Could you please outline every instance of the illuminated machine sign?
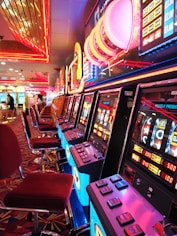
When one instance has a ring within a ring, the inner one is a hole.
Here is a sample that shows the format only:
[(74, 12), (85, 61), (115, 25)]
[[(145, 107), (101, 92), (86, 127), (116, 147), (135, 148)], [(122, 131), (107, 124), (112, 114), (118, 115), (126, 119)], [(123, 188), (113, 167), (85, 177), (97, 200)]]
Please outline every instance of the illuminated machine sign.
[(176, 15), (177, 11), (177, 1), (173, 0), (143, 0), (145, 1), (141, 1), (141, 12), (142, 18), (141, 22), (140, 43), (139, 51), (140, 55), (146, 54), (151, 52), (156, 49), (164, 46), (176, 40), (177, 32), (177, 23), (176, 25), (177, 17)]
[[(115, 56), (118, 56), (119, 53), (124, 52), (126, 53), (130, 49), (137, 47), (138, 43), (139, 23), (139, 1), (133, 0), (132, 1), (128, 0), (113, 0), (107, 7), (104, 13), (100, 18), (88, 37), (86, 39), (84, 46), (84, 51), (87, 59), (97, 66), (106, 65), (108, 64), (110, 59)], [(124, 22), (124, 24), (121, 23)]]
[(80, 81), (83, 75), (83, 58), (81, 46), (79, 42), (76, 42), (74, 48), (74, 58), (70, 64), (68, 70), (68, 79), (71, 84), (71, 90), (75, 89), (79, 87)]

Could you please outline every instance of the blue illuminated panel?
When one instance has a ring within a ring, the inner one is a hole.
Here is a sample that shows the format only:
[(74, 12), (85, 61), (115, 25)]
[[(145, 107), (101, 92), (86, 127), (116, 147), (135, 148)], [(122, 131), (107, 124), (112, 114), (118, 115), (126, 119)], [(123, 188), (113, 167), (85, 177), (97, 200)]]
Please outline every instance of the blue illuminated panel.
[(5, 93), (0, 93), (0, 102), (6, 102), (7, 100), (7, 94)]
[(74, 185), (76, 193), (82, 206), (88, 206), (89, 204), (89, 198), (88, 194), (86, 190), (86, 188), (90, 182), (90, 176), (89, 174), (81, 173), (78, 169), (76, 165), (75, 164), (72, 168), (72, 174), (74, 178)]
[(19, 92), (18, 95), (18, 104), (24, 104), (25, 102), (25, 96), (24, 92)]
[(72, 165), (72, 173), (74, 177), (74, 184), (77, 195), (82, 206), (89, 206), (89, 199), (88, 194), (86, 190), (86, 188), (90, 182), (92, 182), (95, 180), (100, 178), (102, 168), (104, 159), (100, 152), (97, 150), (91, 145), (90, 145), (87, 141), (80, 144), (77, 144), (70, 148), (71, 154), (72, 156), (74, 161), (74, 165)]
[(101, 236), (107, 236), (107, 235), (100, 220), (94, 207), (91, 201), (90, 206), (90, 236), (100, 235)]

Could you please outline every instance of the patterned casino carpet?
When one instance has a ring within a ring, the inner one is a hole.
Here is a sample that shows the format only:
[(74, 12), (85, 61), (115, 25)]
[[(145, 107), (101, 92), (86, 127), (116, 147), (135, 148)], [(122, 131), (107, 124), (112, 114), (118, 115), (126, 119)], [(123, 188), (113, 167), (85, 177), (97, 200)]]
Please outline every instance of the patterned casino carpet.
[[(0, 236), (17, 236), (24, 235), (31, 231), (33, 227), (33, 217), (26, 212), (21, 212), (0, 210)], [(12, 128), (16, 134), (20, 144), (23, 157), (23, 162), (22, 167), (25, 175), (29, 172), (34, 170), (39, 169), (39, 163), (33, 161), (39, 156), (31, 152), (28, 148), (25, 137), (22, 125), (20, 116), (17, 116), (14, 120), (8, 123)], [(45, 213), (39, 215), (39, 224), (42, 229), (47, 230), (51, 230), (57, 233), (62, 236), (66, 236), (69, 234), (66, 226), (65, 219), (63, 212), (56, 214), (43, 214)], [(4, 193), (9, 189), (14, 188), (21, 180), (17, 178), (17, 172), (12, 177), (4, 181), (0, 180), (0, 198), (2, 198)], [(56, 168), (55, 164), (50, 161), (46, 168), (52, 169)], [(36, 130), (31, 126), (32, 135), (38, 135)]]

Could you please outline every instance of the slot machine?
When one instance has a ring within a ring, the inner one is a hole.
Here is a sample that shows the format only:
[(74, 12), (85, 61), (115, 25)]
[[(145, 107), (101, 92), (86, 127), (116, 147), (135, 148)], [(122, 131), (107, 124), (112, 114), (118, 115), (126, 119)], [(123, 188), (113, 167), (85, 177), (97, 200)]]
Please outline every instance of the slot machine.
[(63, 141), (65, 144), (66, 157), (69, 165), (71, 166), (75, 165), (75, 163), (73, 159), (71, 154), (70, 149), (74, 144), (80, 143), (86, 140), (88, 135), (88, 131), (89, 125), (93, 111), (95, 99), (95, 92), (91, 92), (83, 94), (83, 98), (82, 100), (81, 107), (77, 123), (75, 128), (65, 131), (63, 137)]
[[(116, 157), (116, 153), (119, 154), (119, 145), (116, 146), (113, 139), (117, 138), (122, 143), (122, 139), (123, 133), (118, 131), (122, 131), (122, 127), (126, 127), (125, 123), (127, 122), (127, 114), (125, 115), (127, 111), (127, 101), (129, 96), (127, 92), (122, 88), (117, 89), (98, 91), (96, 102), (92, 118), (88, 137), (86, 141), (73, 145), (70, 149), (70, 151), (74, 161), (74, 165), (72, 165), (72, 173), (74, 177), (74, 184), (76, 191), (79, 200), (83, 206), (89, 206), (89, 198), (86, 189), (87, 185), (91, 182), (98, 179), (109, 170), (110, 172), (110, 168), (109, 164), (107, 169), (103, 166), (109, 163), (105, 160), (110, 158), (110, 161), (116, 165), (117, 162)], [(114, 160), (112, 159), (112, 153), (114, 153)]]
[(62, 132), (64, 132), (70, 129), (74, 128), (77, 121), (78, 113), (79, 115), (79, 110), (82, 98), (82, 95), (80, 94), (74, 96), (73, 104), (70, 116), (67, 122), (62, 124), (61, 124), (60, 128), (61, 127)]
[(105, 235), (109, 232), (113, 235), (163, 235), (167, 236), (176, 235), (177, 231), (177, 137), (177, 83), (177, 79), (171, 79), (166, 81), (139, 84), (136, 91), (133, 108), (130, 117), (118, 169), (119, 173), (90, 184), (87, 189), (91, 202), (90, 207), (91, 235), (95, 235), (94, 233), (96, 229), (101, 231), (100, 235)]
[(127, 143), (124, 149), (124, 153), (122, 157), (123, 161), (121, 168), (122, 175), (153, 205), (171, 222), (177, 224), (177, 151), (177, 141), (176, 137), (177, 118), (177, 88), (177, 79), (171, 79), (171, 80), (139, 85), (137, 94), (136, 103), (132, 116), (132, 124), (129, 128), (130, 135), (127, 139)]
[(58, 130), (58, 136), (60, 137), (62, 136), (62, 132), (60, 126), (64, 123), (66, 123), (69, 119), (73, 103), (74, 97), (75, 96), (66, 96), (63, 107), (62, 113), (58, 118), (57, 116), (56, 122), (56, 126)]
[[(25, 93), (23, 92), (18, 92), (18, 106), (20, 107), (21, 106), (22, 108), (25, 103)], [(15, 102), (16, 100), (16, 96), (14, 100)]]
[(69, 121), (60, 125), (61, 135), (60, 134), (61, 144), (64, 150), (65, 148), (66, 150), (66, 144), (67, 144), (66, 140), (64, 136), (64, 134), (66, 131), (74, 128), (76, 124), (79, 112), (81, 111), (79, 111), (80, 107), (80, 104), (82, 100), (82, 96), (80, 93), (79, 95), (75, 95), (74, 98), (71, 112), (70, 116), (68, 120)]
[(63, 107), (62, 114), (58, 117), (57, 118), (57, 123), (60, 125), (63, 123), (68, 121), (72, 106), (74, 98), (74, 96), (70, 95), (72, 96), (66, 96), (65, 99)]

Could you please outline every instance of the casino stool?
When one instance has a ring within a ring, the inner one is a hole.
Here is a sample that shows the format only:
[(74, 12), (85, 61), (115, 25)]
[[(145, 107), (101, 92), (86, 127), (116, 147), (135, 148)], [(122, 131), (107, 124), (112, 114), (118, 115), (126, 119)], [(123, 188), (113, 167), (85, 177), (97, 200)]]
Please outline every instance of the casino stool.
[(45, 135), (43, 136), (50, 135), (55, 136), (57, 135), (57, 131), (58, 131), (56, 127), (54, 126), (53, 126), (52, 122), (43, 120), (43, 122), (42, 120), (40, 124), (39, 121), (39, 120), (36, 113), (34, 108), (33, 107), (29, 107), (29, 113), (32, 126), (37, 129), (37, 131), (43, 134)]
[(51, 111), (51, 105), (47, 106), (46, 106), (42, 108), (42, 104), (40, 103), (36, 103), (38, 104), (34, 105), (36, 111), (39, 118), (47, 119), (51, 119), (52, 118)]
[(40, 117), (40, 114), (36, 106), (38, 105), (33, 105), (32, 108), (34, 109), (38, 122), (40, 125), (43, 124), (48, 124), (52, 125), (52, 117)]
[(42, 137), (38, 138), (34, 137), (34, 139), (31, 135), (29, 124), (25, 113), (24, 111), (21, 111), (21, 118), (25, 134), (25, 135), (29, 149), (34, 152), (34, 151), (38, 151), (41, 152), (41, 159), (40, 157), (41, 169), (44, 170), (45, 168), (44, 161), (46, 156), (48, 152), (53, 151), (59, 151), (61, 147), (61, 144), (60, 139), (53, 137)]
[[(54, 172), (44, 172), (36, 171), (28, 174), (22, 178), (21, 182), (13, 189), (8, 190), (5, 194), (3, 201), (0, 202), (0, 209), (12, 210), (19, 211), (26, 211), (34, 213), (34, 231), (31, 235), (45, 235), (45, 232), (40, 232), (38, 221), (38, 213), (42, 212), (45, 213), (63, 211), (67, 209), (67, 205), (69, 202), (70, 195), (72, 191), (73, 185), (73, 178), (71, 174), (62, 173)], [(4, 124), (0, 124), (0, 151), (0, 178), (1, 180), (5, 179), (14, 174), (16, 170), (20, 169), (20, 176), (23, 177), (22, 170), (21, 165), (22, 161), (22, 157), (19, 144), (16, 136), (10, 126)]]

